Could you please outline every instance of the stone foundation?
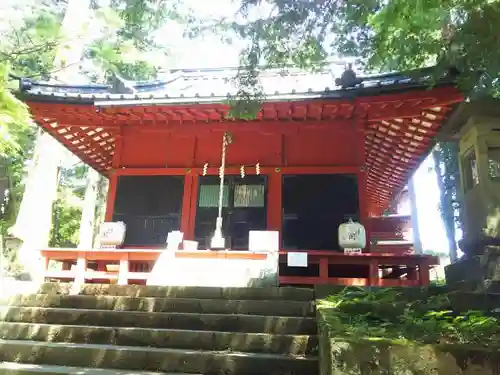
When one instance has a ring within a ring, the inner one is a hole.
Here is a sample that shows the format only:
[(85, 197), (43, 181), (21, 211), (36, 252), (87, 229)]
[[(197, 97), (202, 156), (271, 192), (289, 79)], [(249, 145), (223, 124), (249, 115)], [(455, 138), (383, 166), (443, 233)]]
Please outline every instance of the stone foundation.
[(221, 258), (182, 258), (176, 257), (174, 251), (164, 251), (157, 260), (146, 285), (169, 286), (193, 286), (216, 287), (273, 287), (278, 285), (278, 252), (267, 252), (265, 259), (234, 259), (219, 257)]
[(373, 375), (392, 374), (451, 375), (497, 375), (500, 362), (500, 356), (496, 349), (476, 348), (471, 348), (466, 345), (420, 345), (409, 343), (396, 343), (386, 340), (361, 340), (329, 339), (328, 344), (331, 355), (327, 357), (321, 357), (321, 361), (330, 361), (321, 365), (321, 375), (363, 375), (368, 374)]
[(465, 291), (471, 291), (500, 292), (500, 247), (496, 246), (486, 246), (482, 254), (467, 257), (456, 262), (446, 267), (445, 268), (446, 281), (450, 288)]

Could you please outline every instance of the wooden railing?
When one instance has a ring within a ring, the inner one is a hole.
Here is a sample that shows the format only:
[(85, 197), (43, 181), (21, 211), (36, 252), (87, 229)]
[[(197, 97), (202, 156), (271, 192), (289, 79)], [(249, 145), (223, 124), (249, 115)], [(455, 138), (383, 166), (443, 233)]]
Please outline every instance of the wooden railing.
[[(326, 284), (388, 287), (403, 286), (424, 286), (430, 283), (430, 267), (440, 264), (438, 257), (426, 255), (401, 255), (377, 253), (347, 254), (331, 251), (308, 251), (308, 265), (319, 265), (319, 276), (279, 276), (279, 284), (296, 284), (307, 285)], [(335, 266), (339, 268), (346, 268), (350, 266), (360, 266), (348, 277), (336, 277), (334, 272), (330, 272), (330, 266)], [(280, 252), (280, 266), (286, 266), (288, 251)]]
[[(115, 281), (119, 284), (125, 285), (129, 283), (129, 280), (141, 280), (145, 281), (149, 276), (149, 269), (145, 272), (138, 270), (134, 270), (130, 263), (135, 262), (139, 264), (150, 263), (155, 263), (163, 250), (153, 249), (100, 249), (84, 250), (68, 248), (60, 248), (58, 249), (45, 249), (40, 251), (43, 261), (43, 274), (46, 279), (55, 279), (71, 281), (82, 283), (86, 281), (99, 280), (104, 280)], [(76, 261), (76, 264), (68, 269), (58, 270), (49, 270), (49, 260), (61, 261), (66, 264)], [(88, 268), (88, 262), (98, 262), (105, 267), (100, 267), (96, 270)], [(106, 265), (112, 266), (118, 263), (114, 270), (108, 270)]]
[[(162, 252), (171, 250), (153, 249), (97, 249), (83, 250), (71, 248), (60, 248), (58, 249), (45, 249), (40, 251), (43, 261), (43, 274), (46, 279), (55, 279), (82, 283), (88, 281), (103, 281), (116, 282), (121, 285), (127, 284), (131, 281), (144, 283), (149, 277), (153, 266)], [(266, 260), (268, 256), (264, 253), (256, 253), (244, 251), (190, 251), (182, 250), (175, 252), (175, 258), (208, 259), (217, 259)], [(49, 264), (51, 260), (59, 261), (64, 265), (75, 263), (66, 267), (62, 270), (49, 270)], [(96, 270), (88, 268), (89, 262), (97, 262), (98, 266)]]
[(369, 252), (381, 254), (386, 253), (397, 255), (406, 255), (414, 253), (414, 249), (413, 242), (408, 240), (410, 229), (411, 231), (411, 217), (408, 215), (395, 215), (393, 216), (371, 217), (368, 221), (368, 231), (370, 234), (370, 240), (371, 244)]
[[(307, 285), (324, 284), (374, 286), (424, 286), (429, 284), (429, 271), (431, 267), (439, 264), (439, 259), (433, 256), (425, 255), (399, 255), (384, 253), (368, 253), (347, 255), (339, 252), (329, 251), (308, 251), (308, 264), (314, 266), (319, 265), (319, 274), (315, 276), (279, 276), (279, 284), (296, 284)], [(44, 278), (72, 281), (79, 283), (96, 281), (101, 282), (115, 282), (123, 285), (132, 282), (140, 282), (145, 283), (150, 275), (150, 271), (162, 252), (169, 250), (147, 249), (94, 249), (90, 250), (70, 249), (48, 249), (40, 251), (43, 258)], [(266, 258), (266, 254), (241, 251), (181, 251), (174, 252), (176, 257), (199, 259), (235, 259), (262, 260)], [(75, 263), (72, 268), (54, 271), (48, 268), (50, 260)], [(335, 275), (335, 271), (329, 268), (345, 270), (352, 266), (356, 266), (354, 271), (347, 277)], [(286, 268), (287, 252), (282, 250), (279, 257), (279, 268)], [(97, 262), (102, 265), (96, 270), (88, 268), (88, 262)], [(111, 270), (105, 265), (114, 265)]]

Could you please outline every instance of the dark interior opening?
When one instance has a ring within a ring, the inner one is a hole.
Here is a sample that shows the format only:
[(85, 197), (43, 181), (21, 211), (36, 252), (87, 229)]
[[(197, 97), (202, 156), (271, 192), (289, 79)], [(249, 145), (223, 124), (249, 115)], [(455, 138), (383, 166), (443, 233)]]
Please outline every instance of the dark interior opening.
[(340, 250), (338, 243), (338, 227), (350, 217), (356, 221), (359, 216), (359, 207), (356, 175), (327, 174), (329, 175), (289, 175), (283, 177), (283, 248), (288, 249), (315, 250)]
[(180, 229), (184, 182), (184, 176), (119, 176), (118, 181), (113, 217), (113, 221), (123, 221), (126, 225), (126, 233), (124, 245), (165, 245), (168, 232)]
[[(225, 176), (225, 188), (223, 198), (223, 208), (222, 212), (223, 222), (223, 234), (226, 240), (226, 247), (235, 250), (247, 250), (249, 243), (249, 230), (265, 230), (267, 222), (266, 196), (267, 184), (266, 176), (258, 176), (252, 175), (243, 177), (237, 176)], [(218, 176), (201, 176), (199, 182), (199, 188), (195, 226), (195, 240), (199, 242), (199, 249), (205, 249), (210, 247), (210, 241), (214, 231), (218, 210), (219, 187), (220, 181)]]
[[(359, 220), (359, 206), (357, 180), (355, 175), (327, 174), (329, 175), (288, 175), (283, 177), (282, 191), (283, 215), (283, 231), (282, 236), (283, 248), (290, 250), (296, 249), (303, 250), (324, 250), (341, 251), (338, 241), (338, 226), (347, 221), (349, 217), (355, 220)], [(301, 267), (289, 267), (282, 263), (279, 269), (280, 276), (307, 276), (312, 277), (319, 276), (319, 268), (318, 264), (312, 264), (305, 268)], [(330, 276), (346, 277), (366, 272), (357, 266), (330, 270)]]

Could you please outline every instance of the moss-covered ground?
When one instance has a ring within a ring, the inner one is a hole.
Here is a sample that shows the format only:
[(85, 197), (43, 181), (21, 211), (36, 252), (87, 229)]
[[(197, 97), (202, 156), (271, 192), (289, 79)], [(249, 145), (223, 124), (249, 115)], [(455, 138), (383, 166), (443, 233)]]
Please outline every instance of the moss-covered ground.
[(464, 311), (459, 311), (455, 308), (449, 293), (445, 288), (437, 287), (415, 290), (395, 289), (374, 289), (347, 287), (335, 294), (318, 301), (318, 309), (322, 320), (321, 324), (325, 325), (331, 337), (356, 340), (389, 340), (396, 343), (411, 342), (419, 344), (465, 344), (484, 347), (500, 346), (500, 319), (488, 313), (476, 310)]

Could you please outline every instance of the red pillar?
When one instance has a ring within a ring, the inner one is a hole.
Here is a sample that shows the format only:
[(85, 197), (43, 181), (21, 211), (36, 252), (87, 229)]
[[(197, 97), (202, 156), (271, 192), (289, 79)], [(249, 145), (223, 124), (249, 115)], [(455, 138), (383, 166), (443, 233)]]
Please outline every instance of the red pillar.
[(115, 136), (115, 148), (113, 157), (111, 165), (112, 169), (109, 171), (108, 176), (109, 181), (107, 198), (106, 202), (106, 206), (105, 221), (112, 221), (113, 214), (116, 197), (118, 178), (116, 171), (120, 168), (121, 163), (122, 145), (123, 141), (120, 128)]
[(112, 221), (116, 196), (117, 189), (118, 177), (113, 169), (108, 176), (109, 181), (108, 188), (106, 203), (106, 207), (105, 220), (106, 222)]
[(280, 247), (282, 246), (282, 176), (280, 172), (272, 172), (268, 175), (267, 198), (267, 229), (272, 230), (279, 231)]
[(189, 240), (194, 240), (194, 236), (195, 222), (197, 203), (198, 195), (198, 188), (199, 176), (193, 171), (190, 173), (186, 174), (185, 178), (183, 198), (182, 208), (181, 225), (180, 229), (184, 235), (184, 239)]
[(180, 229), (184, 234), (184, 238), (190, 240), (194, 239), (194, 222), (196, 211), (197, 190), (198, 180), (198, 176), (193, 173), (195, 172), (190, 172), (185, 175), (183, 198), (182, 207), (181, 221), (181, 225)]
[(357, 130), (356, 133), (357, 138), (356, 153), (357, 157), (356, 160), (359, 167), (357, 174), (358, 189), (359, 211), (360, 215), (359, 220), (366, 230), (367, 245), (364, 251), (369, 253), (370, 247), (371, 234), (368, 217), (367, 185), (367, 176), (365, 150), (365, 122), (362, 120), (357, 120), (356, 125)]

